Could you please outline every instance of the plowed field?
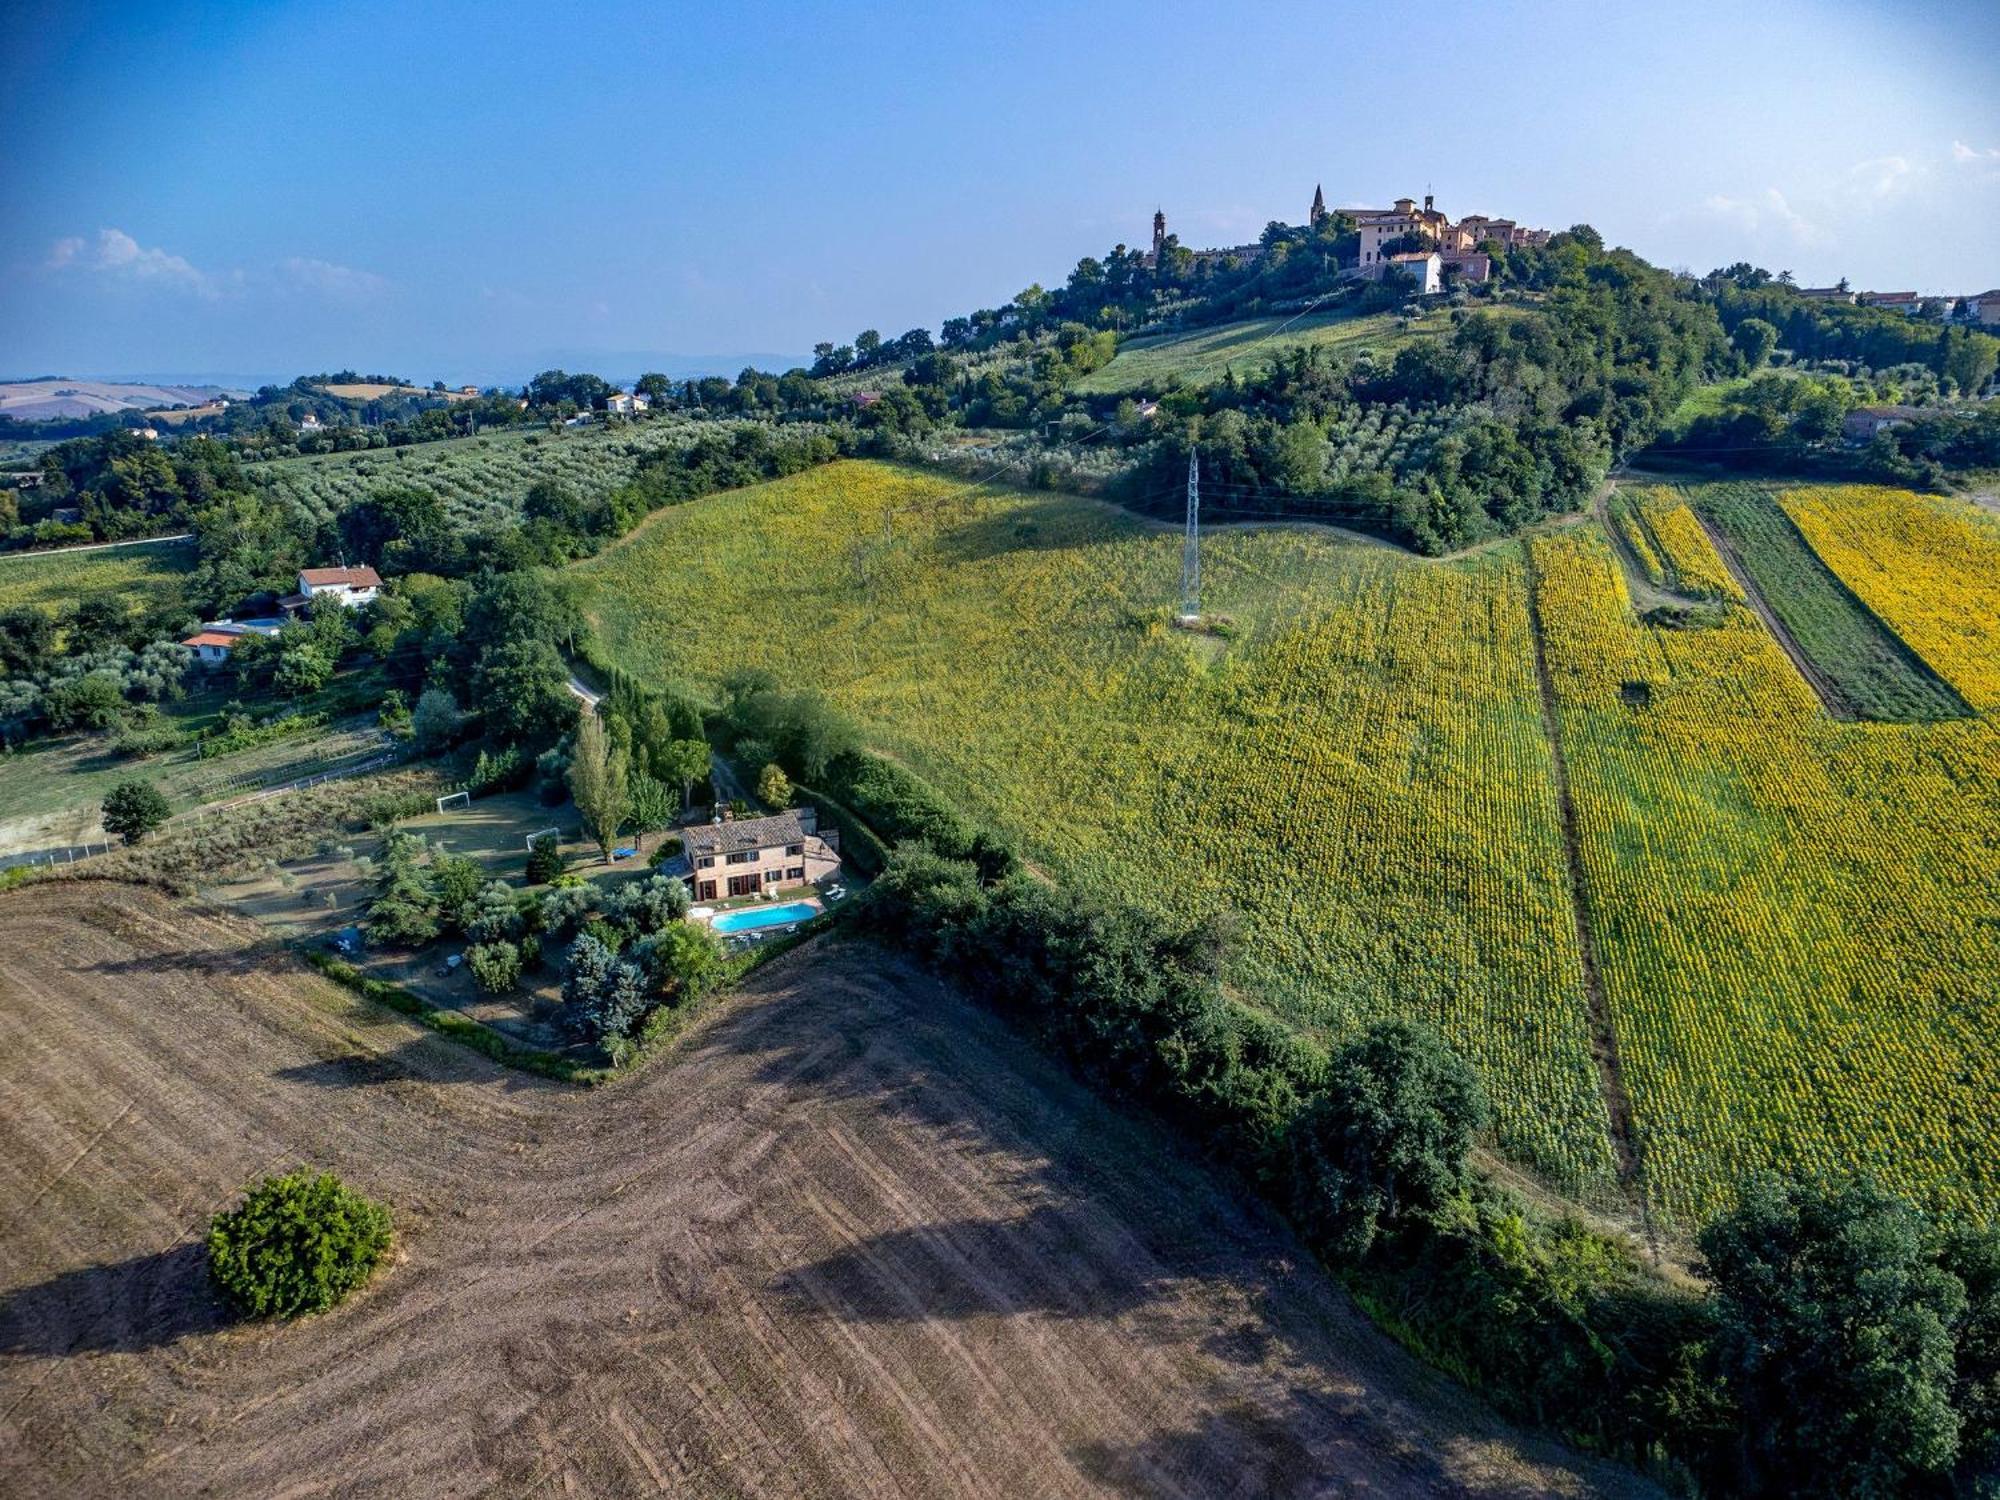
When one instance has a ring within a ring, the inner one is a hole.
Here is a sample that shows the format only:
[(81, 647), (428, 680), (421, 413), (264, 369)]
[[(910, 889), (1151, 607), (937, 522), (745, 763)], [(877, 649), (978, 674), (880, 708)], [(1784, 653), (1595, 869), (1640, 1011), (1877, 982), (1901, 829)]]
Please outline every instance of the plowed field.
[[(0, 901), (0, 1453), (0, 1493), (24, 1495), (695, 1494), (707, 1495), (1548, 1494), (1637, 1487), (1507, 1428), (1377, 1335), (1280, 1228), (1177, 1160), (1149, 1128), (1103, 1110), (983, 1013), (875, 950), (819, 944), (772, 965), (663, 1064), (612, 1090), (577, 1094), (511, 1076), (326, 986), (282, 955), (256, 950), (252, 928), (120, 886), (37, 888)], [(222, 1324), (195, 1249), (200, 1227), (249, 1177), (301, 1161), (330, 1167), (396, 1210), (399, 1254), (368, 1290), (334, 1313), (283, 1329)]]

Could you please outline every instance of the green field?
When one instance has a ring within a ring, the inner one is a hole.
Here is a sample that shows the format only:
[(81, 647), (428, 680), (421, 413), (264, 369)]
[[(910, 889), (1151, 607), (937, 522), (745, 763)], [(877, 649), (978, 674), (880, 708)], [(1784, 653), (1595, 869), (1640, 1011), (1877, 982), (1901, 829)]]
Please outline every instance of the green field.
[(0, 553), (0, 609), (29, 605), (55, 611), (84, 597), (107, 593), (127, 594), (135, 598), (173, 583), (195, 566), (195, 547), (191, 541), (144, 543), (78, 552), (36, 553)]
[(1714, 484), (1691, 490), (1692, 501), (1730, 540), (1757, 589), (1799, 645), (1860, 717), (1893, 721), (1924, 720), (1963, 716), (1967, 707), (1953, 691), (1870, 612), (1813, 551), (1770, 491), (1750, 484)]
[(1532, 545), (1543, 588), (1535, 609), (1523, 543), (1444, 565), (1299, 529), (1212, 534), (1204, 555), (1205, 603), (1239, 625), (1226, 645), (1171, 628), (1180, 538), (1089, 501), (988, 491), (880, 465), (849, 463), (664, 511), (624, 543), (572, 571), (604, 648), (640, 678), (710, 689), (731, 669), (759, 665), (846, 706), (873, 745), (912, 766), (1063, 877), (1181, 913), (1226, 904), (1246, 919), (1234, 978), (1243, 993), (1304, 1028), (1335, 1035), (1383, 1013), (1428, 1016), (1479, 1063), (1498, 1102), (1500, 1146), (1583, 1197), (1619, 1201), (1533, 646), (1540, 621), (1577, 808), (1584, 902), (1634, 1109), (1644, 1195), (1681, 1222), (1714, 1208), (1751, 1166), (1867, 1166), (1921, 1198), (1990, 1213), (2000, 1201), (1987, 1109), (2000, 1067), (1979, 1037), (2000, 988), (2000, 733), (1990, 719), (1894, 726), (1835, 723), (1747, 610), (1714, 631), (1655, 630), (1636, 621), (1611, 552), (1589, 527)]
[[(1187, 384), (1204, 385), (1221, 380), (1229, 368), (1241, 379), (1263, 371), (1281, 353), (1304, 345), (1352, 353), (1365, 348), (1385, 357), (1416, 339), (1445, 333), (1452, 326), (1448, 312), (1436, 311), (1412, 319), (1389, 313), (1357, 316), (1349, 312), (1314, 314), (1300, 319), (1269, 317), (1225, 324), (1175, 334), (1134, 338), (1124, 343), (1111, 363), (1080, 380), (1073, 389), (1083, 394), (1110, 395), (1160, 388), (1170, 377), (1178, 376)], [(1504, 307), (1481, 310), (1495, 316), (1520, 315), (1525, 309)]]

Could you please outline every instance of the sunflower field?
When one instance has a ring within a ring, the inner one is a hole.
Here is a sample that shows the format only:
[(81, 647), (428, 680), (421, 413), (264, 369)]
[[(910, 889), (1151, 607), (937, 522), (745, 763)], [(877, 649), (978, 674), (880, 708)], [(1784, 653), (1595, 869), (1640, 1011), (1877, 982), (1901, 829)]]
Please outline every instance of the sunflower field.
[(1985, 711), (2000, 707), (2000, 521), (1964, 501), (1863, 486), (1782, 490), (1777, 500), (1814, 550), (1868, 608), (1972, 706)]
[[(849, 462), (660, 512), (629, 538), (569, 570), (603, 649), (639, 678), (711, 692), (727, 672), (757, 666), (841, 704), (873, 746), (923, 774), (970, 813), (1009, 831), (1049, 873), (1181, 914), (1228, 907), (1244, 922), (1232, 980), (1241, 994), (1307, 1031), (1334, 1038), (1387, 1013), (1426, 1016), (1478, 1063), (1496, 1102), (1498, 1147), (1584, 1199), (1613, 1203), (1620, 1195), (1582, 985), (1576, 916), (1537, 667), (1527, 545), (1581, 843), (1583, 901), (1635, 1111), (1642, 1188), (1667, 1220), (1692, 1223), (1757, 1164), (1868, 1168), (1930, 1200), (1989, 1212), (2000, 1199), (1990, 1148), (2000, 1073), (1978, 1041), (2000, 983), (2000, 739), (1985, 718), (1914, 725), (1836, 724), (1749, 610), (1729, 611), (1716, 629), (1661, 630), (1636, 621), (1603, 535), (1580, 528), (1441, 564), (1305, 528), (1217, 529), (1204, 540), (1204, 597), (1216, 634), (1176, 629), (1180, 534), (1092, 500), (987, 489), (887, 465)], [(1697, 577), (1728, 577), (1690, 514), (1676, 562)]]

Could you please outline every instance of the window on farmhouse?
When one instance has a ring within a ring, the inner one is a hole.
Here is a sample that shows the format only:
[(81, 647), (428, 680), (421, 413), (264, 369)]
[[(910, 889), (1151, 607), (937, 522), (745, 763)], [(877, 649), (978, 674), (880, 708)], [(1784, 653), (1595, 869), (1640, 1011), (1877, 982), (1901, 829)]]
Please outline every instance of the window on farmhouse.
[(734, 852), (727, 855), (727, 863), (732, 864), (743, 864), (757, 862), (760, 856), (759, 851), (752, 850), (750, 851)]
[(804, 881), (806, 872), (804, 866), (787, 868), (786, 879), (793, 881)]
[(802, 857), (804, 853), (804, 845), (802, 843), (788, 845), (785, 850), (786, 855), (794, 857)]

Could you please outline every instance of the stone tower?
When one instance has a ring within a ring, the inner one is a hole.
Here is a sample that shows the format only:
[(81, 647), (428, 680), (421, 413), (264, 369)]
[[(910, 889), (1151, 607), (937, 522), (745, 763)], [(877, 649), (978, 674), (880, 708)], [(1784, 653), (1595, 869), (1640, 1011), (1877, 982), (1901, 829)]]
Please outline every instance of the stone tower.
[(1309, 225), (1314, 228), (1321, 226), (1329, 216), (1325, 203), (1321, 186), (1316, 184), (1315, 191), (1309, 215)]
[(1166, 218), (1162, 209), (1157, 209), (1153, 219), (1152, 252), (1156, 265), (1164, 252), (1166, 241)]

